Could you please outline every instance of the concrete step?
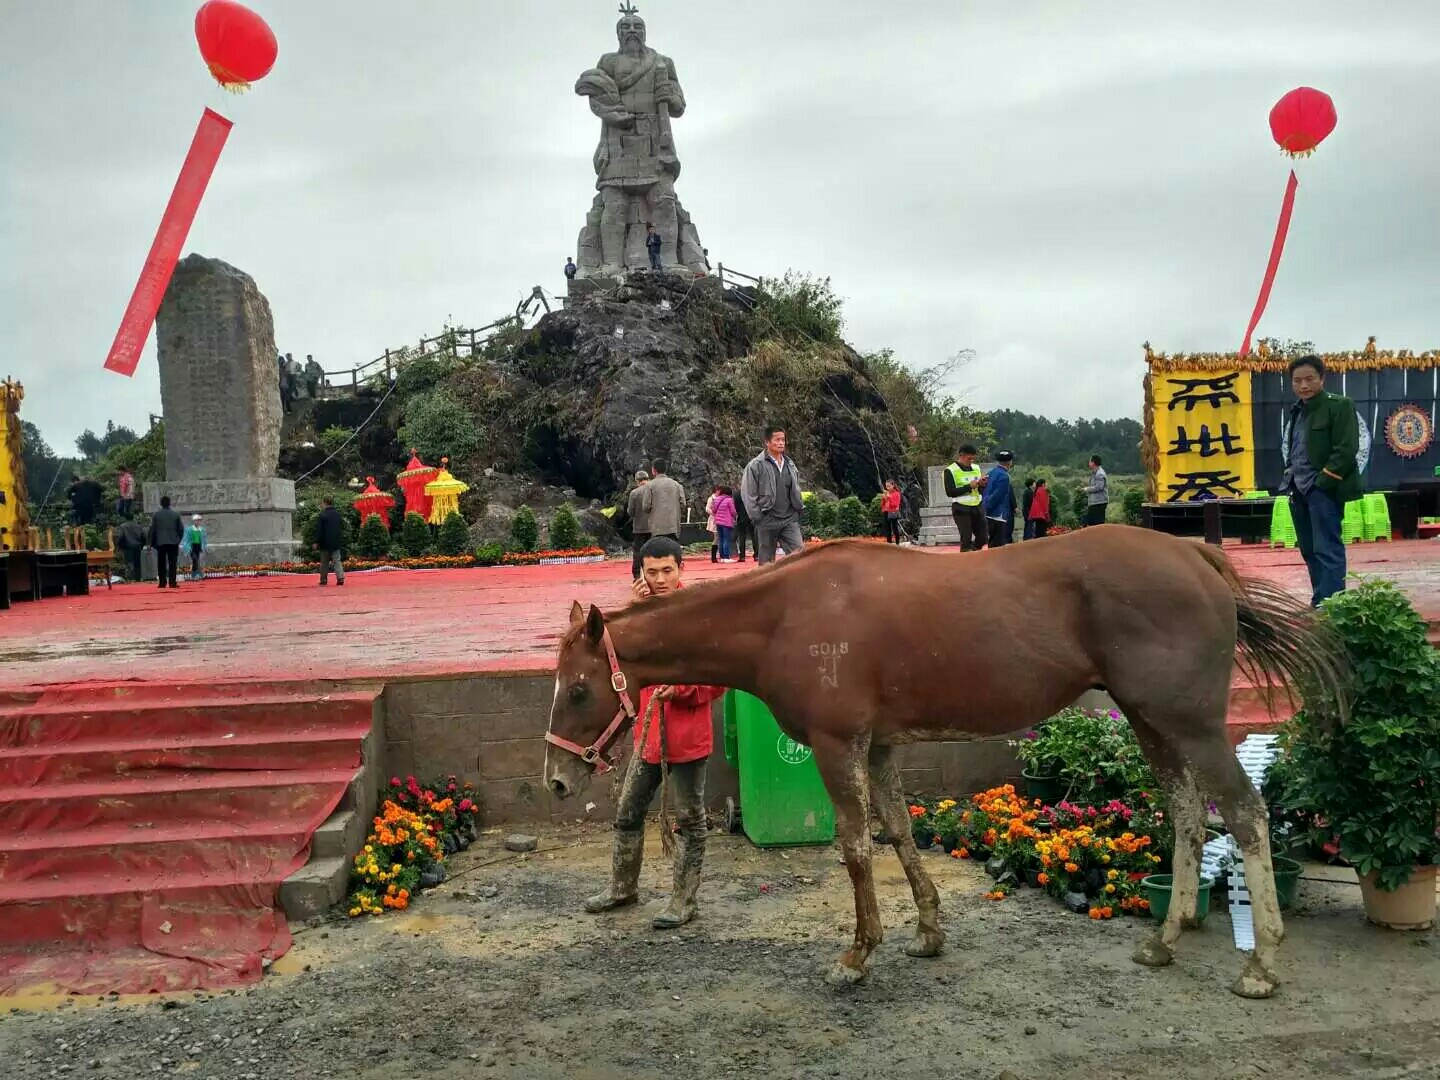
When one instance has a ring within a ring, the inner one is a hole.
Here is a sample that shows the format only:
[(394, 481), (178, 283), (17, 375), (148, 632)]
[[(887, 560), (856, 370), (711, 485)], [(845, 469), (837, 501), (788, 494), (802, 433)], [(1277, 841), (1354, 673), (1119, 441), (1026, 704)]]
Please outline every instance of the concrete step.
[(279, 891), (279, 902), (287, 917), (294, 922), (322, 914), (342, 901), (346, 895), (352, 859), (348, 857), (334, 856), (326, 858), (316, 858), (312, 856), (311, 861), (284, 880)]
[(358, 853), (364, 842), (370, 818), (355, 808), (336, 810), (316, 831), (312, 839), (312, 859), (326, 859), (336, 857), (351, 859)]

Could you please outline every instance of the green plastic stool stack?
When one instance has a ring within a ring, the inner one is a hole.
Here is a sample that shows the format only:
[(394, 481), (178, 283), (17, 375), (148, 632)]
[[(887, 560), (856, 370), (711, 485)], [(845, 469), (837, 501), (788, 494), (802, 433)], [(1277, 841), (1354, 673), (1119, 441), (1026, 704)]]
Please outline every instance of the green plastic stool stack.
[(1360, 499), (1346, 503), (1342, 523), (1342, 542), (1348, 544), (1366, 539), (1364, 516)]
[(1283, 496), (1276, 498), (1273, 504), (1270, 539), (1271, 545), (1292, 548), (1298, 546), (1289, 499)]
[(1271, 497), (1269, 492), (1264, 490), (1258, 490), (1256, 491), (1248, 491), (1244, 493), (1243, 498), (1248, 499), (1262, 499)]
[(1388, 503), (1384, 493), (1366, 493), (1361, 500), (1362, 513), (1364, 525), (1364, 540), (1369, 541), (1390, 540), (1394, 537), (1388, 509)]

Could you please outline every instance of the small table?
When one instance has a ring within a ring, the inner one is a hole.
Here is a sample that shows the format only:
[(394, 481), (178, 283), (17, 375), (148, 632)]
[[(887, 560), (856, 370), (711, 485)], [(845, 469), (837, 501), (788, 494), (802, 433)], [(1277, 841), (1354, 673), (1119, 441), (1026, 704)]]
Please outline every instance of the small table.
[(73, 596), (89, 595), (89, 574), (87, 554), (83, 551), (58, 550), (54, 551), (40, 551), (35, 553), (36, 576), (39, 597), (44, 598), (62, 595)]
[(18, 599), (30, 601), (39, 599), (39, 590), (36, 578), (36, 563), (35, 552), (30, 550), (13, 550), (5, 553), (5, 574), (3, 582), (7, 608), (11, 600)]
[(1203, 537), (1206, 543), (1220, 545), (1226, 537), (1252, 543), (1263, 542), (1269, 538), (1274, 498), (1238, 499), (1229, 498), (1186, 502), (1147, 503), (1141, 507), (1141, 526), (1172, 535), (1186, 537)]

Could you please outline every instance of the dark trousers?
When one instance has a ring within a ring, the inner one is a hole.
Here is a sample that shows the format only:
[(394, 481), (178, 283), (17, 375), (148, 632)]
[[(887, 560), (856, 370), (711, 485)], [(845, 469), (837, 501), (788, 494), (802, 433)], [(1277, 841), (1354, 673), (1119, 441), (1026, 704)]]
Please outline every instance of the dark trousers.
[(885, 533), (887, 543), (900, 544), (900, 533), (899, 514), (891, 512), (884, 515)]
[(648, 249), (650, 267), (653, 271), (662, 269), (662, 265), (660, 251), (659, 247), (652, 247)]
[(202, 576), (201, 571), (201, 562), (203, 551), (201, 544), (192, 544), (190, 548), (191, 570), (191, 578), (198, 579)]
[(748, 520), (737, 520), (734, 532), (734, 554), (738, 561), (746, 561), (747, 538), (751, 549), (758, 551), (754, 529)]
[(1022, 536), (1022, 540), (1031, 540), (1034, 536), (1034, 532), (1035, 520), (1027, 520), (1024, 525)]
[(1010, 542), (1009, 524), (1004, 518), (986, 518), (989, 547), (993, 549), (1003, 546)]
[(803, 550), (804, 542), (799, 521), (793, 520), (785, 523), (767, 522), (756, 528), (756, 561), (761, 565), (766, 565), (775, 561), (777, 549), (782, 550), (788, 556)]
[(641, 549), (651, 536), (648, 532), (635, 532), (633, 536), (632, 551), (632, 580), (641, 577)]
[(1333, 497), (1315, 487), (1307, 494), (1292, 493), (1290, 497), (1292, 516), (1299, 548), (1307, 566), (1312, 587), (1312, 606), (1317, 606), (1330, 596), (1345, 590), (1347, 558), (1341, 531), (1344, 509)]
[(962, 551), (973, 551), (985, 546), (988, 541), (988, 524), (981, 505), (971, 506), (952, 502), (951, 507), (953, 520), (959, 532)]
[[(670, 786), (676, 811), (676, 822), (683, 834), (694, 832), (696, 839), (703, 843), (706, 826), (704, 787), (708, 758), (695, 761), (670, 765)], [(662, 780), (662, 766), (635, 759), (627, 768), (614, 823), (617, 830), (631, 832), (643, 829), (646, 815)]]
[(177, 587), (177, 576), (179, 544), (168, 544), (166, 545), (156, 545), (157, 559), (157, 575), (159, 582), (159, 587)]
[(1083, 522), (1083, 526), (1089, 526), (1105, 524), (1108, 507), (1107, 503), (1098, 504), (1087, 506)]
[(140, 548), (127, 548), (123, 551), (126, 570), (126, 576), (128, 581), (139, 582), (142, 577), (141, 558), (142, 552)]
[(1048, 535), (1049, 521), (1040, 519), (1032, 519), (1027, 525), (1029, 534), (1028, 538), (1033, 539), (1042, 538)]

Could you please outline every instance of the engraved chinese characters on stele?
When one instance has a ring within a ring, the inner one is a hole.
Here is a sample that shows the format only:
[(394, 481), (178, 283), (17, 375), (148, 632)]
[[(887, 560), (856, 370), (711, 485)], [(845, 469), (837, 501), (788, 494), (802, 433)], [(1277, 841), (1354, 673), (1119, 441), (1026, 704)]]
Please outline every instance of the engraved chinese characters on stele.
[(818, 670), (821, 676), (821, 685), (839, 689), (839, 659), (848, 653), (848, 642), (837, 643), (819, 643), (810, 645), (809, 650), (811, 656), (820, 659)]
[(1253, 488), (1255, 473), (1251, 373), (1239, 370), (1157, 372), (1151, 377), (1154, 400), (1153, 422), (1160, 453), (1157, 487), (1161, 501), (1173, 502), (1239, 497)]

